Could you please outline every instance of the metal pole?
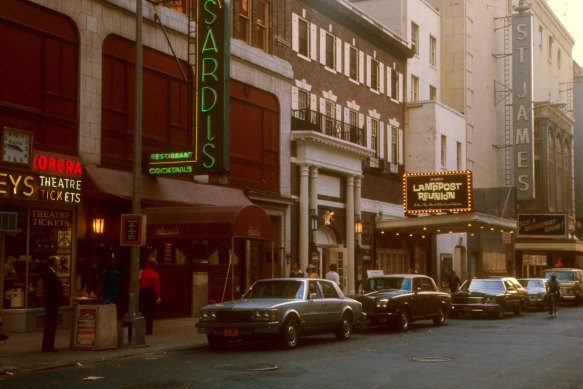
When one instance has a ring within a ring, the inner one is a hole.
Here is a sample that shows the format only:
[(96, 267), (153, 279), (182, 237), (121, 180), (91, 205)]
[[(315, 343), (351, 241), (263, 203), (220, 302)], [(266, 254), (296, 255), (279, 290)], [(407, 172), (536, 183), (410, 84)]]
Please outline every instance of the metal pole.
[[(141, 214), (141, 168), (142, 160), (141, 156), (142, 134), (142, 28), (143, 17), (142, 10), (142, 4), (143, 0), (136, 0), (136, 49), (135, 72), (135, 98), (134, 123), (133, 189), (132, 214)], [(124, 318), (123, 323), (127, 328), (128, 341), (128, 345), (133, 346), (140, 346), (145, 345), (145, 321), (143, 316), (139, 311), (139, 274), (140, 246), (131, 246), (129, 297), (129, 304), (128, 311)]]

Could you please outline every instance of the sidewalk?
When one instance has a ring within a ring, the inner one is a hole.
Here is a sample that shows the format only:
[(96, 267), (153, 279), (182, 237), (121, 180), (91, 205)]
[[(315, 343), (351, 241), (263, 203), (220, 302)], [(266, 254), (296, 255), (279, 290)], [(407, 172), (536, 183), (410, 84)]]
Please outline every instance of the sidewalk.
[(125, 357), (175, 350), (183, 350), (207, 346), (206, 335), (198, 333), (194, 325), (199, 319), (189, 317), (188, 318), (160, 319), (154, 321), (154, 334), (146, 336), (146, 347), (131, 347), (125, 346), (109, 350), (79, 350), (70, 348), (70, 341), (71, 329), (58, 329), (55, 342), (58, 352), (52, 353), (40, 353), (43, 332), (21, 333), (7, 332), (8, 339), (0, 342), (0, 377), (6, 374), (17, 374), (28, 371), (58, 368)]

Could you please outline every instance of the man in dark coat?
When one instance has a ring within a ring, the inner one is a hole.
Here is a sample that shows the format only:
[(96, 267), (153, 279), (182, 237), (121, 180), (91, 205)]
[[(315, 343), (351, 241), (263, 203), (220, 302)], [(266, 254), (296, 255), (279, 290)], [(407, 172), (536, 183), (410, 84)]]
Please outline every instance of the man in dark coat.
[(449, 286), (451, 293), (455, 293), (459, 288), (461, 286), (461, 282), (455, 271), (456, 270), (452, 270), (451, 275), (449, 279)]
[(45, 323), (42, 347), (42, 352), (56, 352), (57, 350), (54, 346), (58, 315), (58, 310), (62, 303), (63, 293), (63, 287), (57, 273), (60, 267), (60, 258), (57, 256), (51, 256), (49, 259), (47, 268), (43, 275), (43, 283), (44, 295), (43, 297), (45, 309)]

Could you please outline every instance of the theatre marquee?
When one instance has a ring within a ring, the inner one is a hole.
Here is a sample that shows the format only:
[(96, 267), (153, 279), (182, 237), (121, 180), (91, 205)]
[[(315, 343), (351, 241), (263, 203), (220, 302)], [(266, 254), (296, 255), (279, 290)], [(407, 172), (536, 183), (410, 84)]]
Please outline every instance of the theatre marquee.
[(404, 210), (405, 214), (433, 213), (452, 212), (467, 212), (472, 211), (472, 177), (470, 171), (455, 171), (451, 172), (419, 173), (403, 174), (403, 192)]

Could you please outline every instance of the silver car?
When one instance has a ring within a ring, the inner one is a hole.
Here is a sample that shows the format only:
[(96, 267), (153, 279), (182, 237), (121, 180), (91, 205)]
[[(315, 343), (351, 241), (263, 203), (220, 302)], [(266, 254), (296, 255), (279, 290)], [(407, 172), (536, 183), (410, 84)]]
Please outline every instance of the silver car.
[(343, 340), (350, 338), (354, 324), (360, 322), (364, 317), (361, 302), (345, 297), (335, 282), (322, 279), (285, 278), (287, 279), (268, 279), (255, 282), (240, 299), (205, 306), (201, 310), (200, 319), (196, 326), (200, 333), (206, 333), (209, 344), (214, 348), (225, 348), (230, 340), (263, 338), (268, 337), (275, 339), (285, 348), (291, 349), (297, 346), (299, 336), (303, 335), (326, 332), (334, 332), (337, 338)]
[(548, 280), (543, 278), (519, 278), (518, 281), (528, 292), (528, 299), (525, 304), (524, 308), (535, 307), (542, 310), (546, 308), (548, 304), (548, 299), (547, 295), (546, 286)]

